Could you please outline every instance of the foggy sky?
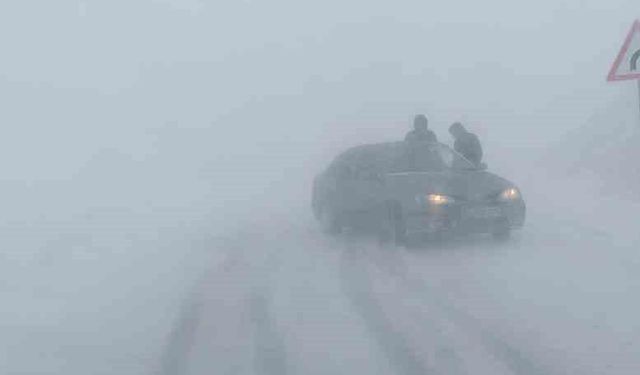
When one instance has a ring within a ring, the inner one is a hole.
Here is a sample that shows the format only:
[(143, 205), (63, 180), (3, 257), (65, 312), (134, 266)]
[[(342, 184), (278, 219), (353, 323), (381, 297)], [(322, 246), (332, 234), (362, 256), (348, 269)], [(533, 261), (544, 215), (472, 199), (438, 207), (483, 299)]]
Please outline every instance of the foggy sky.
[(328, 143), (328, 138), (379, 139), (396, 134), (401, 137), (414, 113), (427, 112), (433, 126), (446, 140), (446, 126), (454, 120), (464, 120), (489, 142), (538, 147), (583, 124), (599, 108), (605, 107), (620, 95), (634, 94), (627, 84), (608, 85), (604, 78), (638, 9), (636, 1), (550, 1), (528, 2), (496, 1), (408, 2), (356, 1), (347, 2), (251, 1), (37, 1), (3, 2), (0, 6), (0, 39), (4, 55), (0, 63), (0, 94), (5, 104), (1, 119), (5, 130), (1, 145), (5, 176), (52, 176), (79, 168), (95, 150), (112, 147), (143, 153), (155, 147), (148, 131), (172, 121), (182, 127), (210, 128), (212, 150), (241, 153), (243, 146), (254, 150), (285, 138), (309, 146)]

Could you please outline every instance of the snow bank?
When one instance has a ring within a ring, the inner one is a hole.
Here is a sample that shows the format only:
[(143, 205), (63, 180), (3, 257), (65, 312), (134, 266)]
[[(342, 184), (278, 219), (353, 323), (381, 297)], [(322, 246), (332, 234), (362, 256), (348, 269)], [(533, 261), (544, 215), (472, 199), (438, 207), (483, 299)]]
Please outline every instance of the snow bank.
[(562, 139), (550, 148), (540, 164), (545, 165), (545, 169), (555, 176), (567, 176), (575, 180), (589, 181), (593, 184), (599, 185), (599, 192), (607, 195), (616, 194), (628, 198), (632, 197), (636, 199), (640, 198), (640, 164), (636, 162), (640, 157), (640, 122), (637, 111), (638, 99), (635, 90), (627, 90), (612, 102), (602, 106), (585, 125), (569, 133)]

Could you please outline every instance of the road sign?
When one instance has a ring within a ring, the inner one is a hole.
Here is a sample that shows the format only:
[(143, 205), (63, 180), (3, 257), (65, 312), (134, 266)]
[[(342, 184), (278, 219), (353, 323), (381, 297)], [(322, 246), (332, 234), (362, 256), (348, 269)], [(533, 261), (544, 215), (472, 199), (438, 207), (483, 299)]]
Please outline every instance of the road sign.
[(636, 20), (628, 34), (618, 55), (609, 73), (607, 80), (609, 81), (634, 80), (640, 80), (640, 20)]

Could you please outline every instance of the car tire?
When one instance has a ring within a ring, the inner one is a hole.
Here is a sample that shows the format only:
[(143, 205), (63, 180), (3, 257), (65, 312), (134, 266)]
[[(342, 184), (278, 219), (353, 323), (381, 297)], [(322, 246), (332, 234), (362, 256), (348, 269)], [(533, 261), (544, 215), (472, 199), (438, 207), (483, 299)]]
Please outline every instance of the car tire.
[(319, 220), (322, 230), (325, 234), (334, 235), (340, 234), (342, 230), (342, 225), (341, 225), (337, 215), (332, 210), (325, 206), (319, 210)]

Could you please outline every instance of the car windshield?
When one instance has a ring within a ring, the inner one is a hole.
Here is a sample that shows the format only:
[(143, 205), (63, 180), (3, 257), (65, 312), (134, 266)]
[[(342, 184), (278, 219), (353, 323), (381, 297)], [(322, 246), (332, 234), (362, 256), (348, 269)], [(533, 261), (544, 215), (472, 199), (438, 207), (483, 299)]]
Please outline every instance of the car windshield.
[(472, 163), (446, 145), (435, 143), (419, 143), (415, 144), (404, 145), (394, 159), (390, 170), (392, 173), (415, 172), (431, 172), (442, 171), (451, 169), (458, 170), (469, 170), (476, 169)]
[(432, 146), (435, 150), (440, 159), (441, 159), (447, 168), (452, 169), (460, 169), (465, 170), (472, 169), (476, 169), (473, 163), (472, 163), (461, 155), (449, 147), (445, 145), (441, 144), (436, 144)]

